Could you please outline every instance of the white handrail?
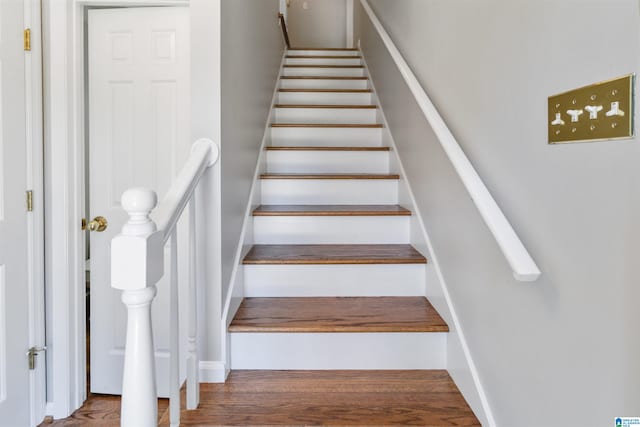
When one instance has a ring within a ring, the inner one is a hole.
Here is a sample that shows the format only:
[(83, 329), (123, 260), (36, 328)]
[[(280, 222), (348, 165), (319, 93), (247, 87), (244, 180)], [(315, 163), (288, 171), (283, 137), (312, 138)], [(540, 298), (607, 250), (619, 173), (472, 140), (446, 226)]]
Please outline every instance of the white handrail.
[(489, 229), (493, 235), (512, 270), (515, 278), (519, 281), (535, 281), (540, 277), (541, 273), (535, 262), (519, 238), (465, 154), (407, 63), (395, 45), (366, 0), (361, 0), (362, 5), (381, 38), (430, 125)]
[(202, 176), (209, 167), (216, 163), (219, 155), (218, 147), (213, 141), (206, 139), (200, 139), (192, 145), (191, 155), (173, 184), (152, 216), (154, 218), (159, 230), (164, 231), (164, 241), (166, 242), (170, 237), (179, 219), (192, 196)]
[(157, 224), (150, 216), (157, 203), (157, 194), (152, 190), (137, 188), (127, 190), (122, 197), (122, 206), (129, 215), (129, 220), (123, 227), (122, 232), (112, 240), (111, 253), (111, 272), (112, 288), (122, 290), (122, 301), (127, 307), (127, 328), (121, 410), (121, 426), (133, 427), (157, 426), (157, 395), (155, 373), (155, 360), (151, 316), (151, 305), (156, 294), (156, 285), (164, 274), (164, 249), (167, 241), (171, 239), (170, 296), (170, 420), (172, 427), (180, 424), (180, 398), (179, 315), (177, 261), (177, 224), (187, 204), (191, 205), (189, 227), (189, 267), (188, 306), (187, 409), (194, 409), (199, 405), (196, 313), (197, 303), (196, 289), (195, 258), (195, 191), (207, 169), (215, 164), (220, 156), (218, 146), (210, 140), (204, 139), (194, 142), (190, 157), (153, 216), (157, 218)]

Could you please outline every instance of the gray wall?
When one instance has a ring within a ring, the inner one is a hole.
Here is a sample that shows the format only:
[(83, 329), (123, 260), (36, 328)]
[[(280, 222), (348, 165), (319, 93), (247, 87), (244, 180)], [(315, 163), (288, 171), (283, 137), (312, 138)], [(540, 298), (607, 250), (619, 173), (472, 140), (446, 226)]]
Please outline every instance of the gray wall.
[[(282, 34), (276, 18), (279, 10), (279, 0), (222, 0), (222, 20), (221, 82), (222, 178), (222, 284), (227, 287), (234, 266), (234, 262), (254, 174), (277, 79), (284, 49)], [(227, 289), (223, 288), (223, 301), (225, 301)]]
[(635, 267), (640, 250), (640, 145), (634, 140), (555, 146), (546, 145), (546, 96), (606, 79), (639, 72), (640, 34), (638, 2), (634, 0), (548, 1), (528, 0), (370, 0), (370, 3), (543, 272), (541, 280), (531, 284), (516, 282), (499, 250), (372, 27), (357, 2), (357, 30), (396, 143), (422, 213), (496, 420), (499, 426), (613, 426), (613, 417), (640, 413), (640, 334), (637, 305), (640, 300), (640, 275)]
[[(346, 47), (346, 0), (291, 0), (291, 5), (288, 9), (288, 26), (292, 47)], [(308, 10), (303, 8), (304, 3), (308, 4)]]
[(207, 226), (205, 266), (208, 273), (201, 279), (206, 285), (206, 294), (199, 297), (202, 330), (201, 340), (206, 344), (200, 357), (206, 361), (221, 361), (222, 306), (226, 298), (254, 174), (282, 58), (284, 44), (276, 16), (279, 9), (279, 0), (190, 0), (192, 23), (192, 139), (206, 137), (221, 142), (221, 162), (207, 176), (202, 187), (207, 202), (202, 220)]

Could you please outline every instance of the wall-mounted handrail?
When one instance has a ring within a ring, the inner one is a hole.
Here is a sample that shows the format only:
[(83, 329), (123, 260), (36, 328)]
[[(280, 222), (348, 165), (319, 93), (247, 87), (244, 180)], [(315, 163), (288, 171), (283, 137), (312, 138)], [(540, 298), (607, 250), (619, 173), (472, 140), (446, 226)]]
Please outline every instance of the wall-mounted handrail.
[(165, 244), (170, 240), (170, 273), (169, 277), (170, 301), (169, 355), (170, 375), (170, 422), (173, 427), (180, 424), (180, 397), (179, 300), (177, 242), (177, 224), (185, 209), (189, 204), (189, 248), (188, 318), (187, 377), (187, 409), (195, 409), (199, 404), (199, 391), (197, 345), (197, 292), (195, 268), (196, 250), (195, 210), (196, 206), (195, 191), (207, 169), (217, 162), (219, 155), (218, 146), (210, 140), (202, 139), (193, 143), (191, 155), (156, 211), (157, 196), (154, 191), (141, 188), (128, 189), (122, 196), (122, 205), (129, 217), (120, 234), (111, 241), (111, 273), (112, 287), (123, 291), (122, 300), (127, 308), (127, 327), (121, 408), (121, 425), (134, 427), (157, 426), (157, 396), (155, 372), (155, 353), (152, 334), (151, 305), (156, 294), (156, 284), (164, 276)]
[(427, 120), (485, 222), (498, 244), (513, 272), (514, 277), (520, 281), (536, 281), (541, 274), (540, 270), (478, 174), (424, 90), (420, 83), (370, 6), (367, 0), (361, 0), (361, 4), (390, 54)]
[(290, 40), (288, 32), (286, 20), (284, 14), (280, 13), (279, 12), (278, 16), (284, 39), (287, 49), (291, 48)]

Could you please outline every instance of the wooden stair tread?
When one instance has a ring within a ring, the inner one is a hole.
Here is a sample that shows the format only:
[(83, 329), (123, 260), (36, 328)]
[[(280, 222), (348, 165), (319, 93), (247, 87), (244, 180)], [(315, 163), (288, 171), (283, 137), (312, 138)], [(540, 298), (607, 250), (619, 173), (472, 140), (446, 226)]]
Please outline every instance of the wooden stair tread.
[(291, 47), (287, 49), (289, 50), (287, 51), (298, 51), (302, 50), (313, 51), (358, 51), (358, 49), (356, 48), (320, 48), (298, 47)]
[(237, 312), (229, 328), (229, 332), (250, 332), (313, 333), (363, 333), (386, 332), (449, 332), (448, 326), (426, 298), (422, 297), (303, 297), (301, 298), (245, 298)]
[(324, 173), (318, 174), (294, 173), (266, 173), (261, 175), (261, 179), (292, 179), (315, 180), (397, 180), (400, 178), (398, 174), (371, 174), (361, 173), (351, 174), (353, 173), (345, 174)]
[(250, 265), (270, 265), (293, 264), (302, 265), (333, 264), (337, 265), (346, 264), (427, 264), (426, 258), (410, 245), (404, 244), (374, 245), (362, 245), (254, 245), (244, 258), (243, 264)]
[[(446, 370), (399, 371), (247, 371), (232, 371), (225, 383), (203, 383), (200, 388), (201, 406), (199, 410), (182, 410), (181, 425), (228, 425), (232, 426), (247, 425), (257, 426), (292, 425), (366, 425), (370, 426), (393, 425), (414, 425), (448, 427), (481, 427), (479, 422)], [(168, 425), (169, 417), (165, 413), (160, 425)]]
[(280, 109), (298, 108), (301, 109), (376, 109), (379, 107), (376, 105), (348, 105), (340, 104), (336, 105), (318, 104), (275, 104), (273, 108)]
[(329, 68), (352, 69), (364, 69), (364, 65), (342, 65), (320, 64), (286, 64), (283, 68)]
[(362, 56), (330, 55), (288, 55), (284, 58), (289, 59), (346, 59), (350, 60), (357, 59), (362, 59)]
[(322, 123), (274, 123), (270, 125), (273, 128), (339, 128), (374, 129), (379, 129), (385, 126), (382, 124), (342, 124), (334, 123), (336, 124)]
[(334, 146), (270, 146), (266, 147), (266, 151), (390, 151), (390, 147), (372, 147), (364, 146), (360, 147), (354, 146), (350, 147)]
[(357, 76), (281, 76), (280, 79), (285, 79), (290, 80), (288, 79), (299, 80), (369, 80), (369, 77)]
[(310, 89), (306, 88), (294, 89), (288, 89), (279, 89), (279, 92), (284, 93), (306, 93), (304, 92), (313, 93), (372, 93), (372, 89)]
[(411, 211), (398, 205), (261, 205), (253, 211), (253, 216), (411, 216)]

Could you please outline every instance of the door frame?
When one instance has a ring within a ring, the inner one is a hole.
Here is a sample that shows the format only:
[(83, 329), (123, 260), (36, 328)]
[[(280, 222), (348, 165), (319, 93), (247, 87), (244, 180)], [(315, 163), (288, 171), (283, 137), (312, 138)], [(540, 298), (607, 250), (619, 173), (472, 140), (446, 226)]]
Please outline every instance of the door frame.
[(45, 195), (45, 243), (47, 294), (47, 342), (50, 348), (47, 359), (47, 414), (57, 419), (67, 417), (82, 405), (87, 398), (86, 385), (85, 270), (85, 238), (80, 226), (85, 212), (84, 182), (85, 166), (85, 90), (86, 9), (93, 7), (128, 7), (189, 6), (189, 0), (72, 0), (64, 2), (51, 0), (45, 2), (43, 17), (43, 30), (45, 42), (44, 77), (46, 91), (44, 95), (46, 184)]
[[(24, 19), (23, 28), (30, 30), (30, 51), (25, 51), (25, 102), (27, 170), (25, 172), (27, 176), (26, 190), (32, 190), (32, 211), (28, 213), (27, 226), (28, 252), (27, 256), (28, 268), (28, 325), (30, 347), (41, 347), (45, 345), (45, 325), (44, 224), (44, 166), (43, 111), (43, 87), (42, 83), (43, 69), (42, 26), (41, 16), (42, 10), (40, 0), (25, 0), (24, 5)], [(31, 424), (36, 425), (44, 419), (46, 404), (46, 371), (44, 363), (45, 355), (41, 355), (39, 368), (29, 373), (29, 407)], [(15, 349), (21, 351), (27, 349)]]

